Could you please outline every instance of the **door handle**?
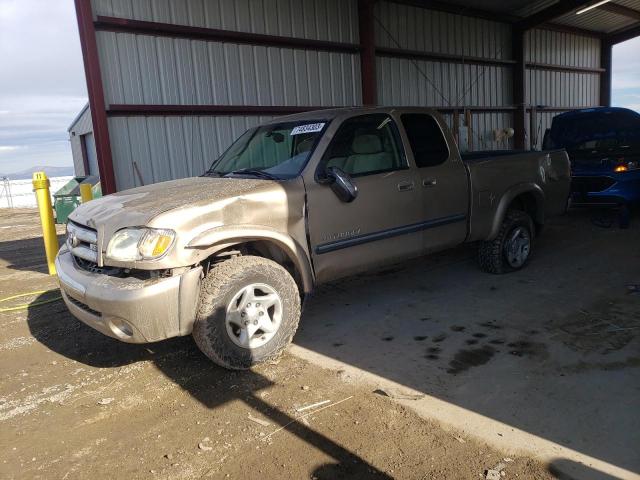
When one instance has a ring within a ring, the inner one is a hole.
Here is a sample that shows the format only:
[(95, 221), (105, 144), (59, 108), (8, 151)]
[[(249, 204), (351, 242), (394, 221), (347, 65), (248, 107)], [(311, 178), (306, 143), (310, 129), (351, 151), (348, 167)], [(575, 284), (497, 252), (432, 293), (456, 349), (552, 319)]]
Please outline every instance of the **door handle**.
[(424, 179), (423, 182), (422, 181), (424, 187), (432, 187), (436, 186), (437, 182), (437, 180), (435, 179)]
[(405, 182), (402, 182), (397, 185), (398, 189), (400, 192), (413, 190), (415, 185), (413, 181), (409, 181)]

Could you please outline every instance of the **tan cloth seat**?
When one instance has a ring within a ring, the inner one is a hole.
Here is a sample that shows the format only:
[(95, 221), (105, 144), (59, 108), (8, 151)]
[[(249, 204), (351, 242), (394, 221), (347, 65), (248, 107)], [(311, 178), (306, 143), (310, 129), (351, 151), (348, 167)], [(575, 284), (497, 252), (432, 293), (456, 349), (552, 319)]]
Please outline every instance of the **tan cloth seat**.
[(382, 143), (379, 137), (373, 134), (363, 134), (355, 137), (353, 141), (351, 149), (353, 153), (347, 159), (344, 165), (344, 171), (350, 174), (356, 174), (375, 171), (389, 170), (394, 168), (392, 155), (384, 151)]

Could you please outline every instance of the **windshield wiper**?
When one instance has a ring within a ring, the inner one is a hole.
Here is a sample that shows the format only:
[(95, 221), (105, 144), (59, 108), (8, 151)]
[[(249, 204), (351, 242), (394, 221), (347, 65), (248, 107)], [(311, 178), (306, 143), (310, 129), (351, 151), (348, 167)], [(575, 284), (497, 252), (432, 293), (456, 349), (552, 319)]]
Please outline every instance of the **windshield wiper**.
[(227, 173), (222, 176), (226, 177), (232, 175), (252, 175), (261, 178), (273, 180), (278, 180), (279, 178), (265, 171), (259, 169), (249, 168), (245, 168), (243, 169), (235, 170)]

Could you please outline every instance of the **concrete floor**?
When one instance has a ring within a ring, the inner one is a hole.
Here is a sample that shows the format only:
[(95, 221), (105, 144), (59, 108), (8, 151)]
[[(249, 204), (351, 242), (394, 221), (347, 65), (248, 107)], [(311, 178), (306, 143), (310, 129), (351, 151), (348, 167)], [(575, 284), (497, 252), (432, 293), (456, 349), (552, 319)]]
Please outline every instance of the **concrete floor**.
[(501, 448), (526, 451), (550, 463), (554, 471), (571, 473), (574, 478), (640, 478), (640, 293), (630, 293), (628, 285), (640, 284), (640, 222), (637, 218), (629, 230), (594, 226), (589, 212), (573, 210), (570, 215), (553, 221), (539, 238), (530, 264), (520, 272), (495, 277), (478, 271), (472, 248), (462, 248), (378, 273), (325, 286), (309, 301), (293, 352), (322, 365), (344, 369), (356, 378), (425, 395), (419, 400), (405, 401), (421, 414), (479, 437)]
[[(317, 365), (337, 370), (341, 379), (363, 388), (379, 387), (422, 416), (486, 442), (504, 452), (533, 457), (543, 461), (556, 476), (579, 479), (640, 478), (640, 338), (640, 293), (631, 293), (626, 286), (640, 283), (640, 217), (626, 230), (594, 226), (588, 213), (579, 211), (552, 222), (537, 243), (530, 265), (522, 272), (501, 276), (486, 275), (476, 268), (473, 248), (462, 248), (372, 274), (323, 286), (309, 301), (291, 352)], [(211, 385), (227, 378), (224, 372), (202, 371), (204, 367), (187, 338), (154, 345), (152, 354), (143, 346), (126, 345), (111, 341), (74, 321), (54, 303), (50, 310), (43, 306), (24, 320), (20, 315), (2, 320), (6, 337), (0, 345), (0, 356), (22, 364), (39, 386), (69, 382), (80, 363), (95, 385), (135, 395), (155, 384), (153, 398), (179, 386), (172, 405), (184, 390), (208, 408), (218, 392)], [(52, 288), (54, 280), (44, 275), (39, 238), (37, 225), (33, 225), (33, 212), (15, 214), (1, 231), (0, 259), (8, 264), (0, 283), (0, 294)], [(49, 391), (35, 394), (35, 400), (65, 394), (84, 409), (68, 413), (70, 418), (92, 408), (85, 392)], [(132, 379), (112, 380), (112, 372), (135, 367)], [(3, 378), (7, 387), (22, 382), (8, 370)], [(55, 408), (39, 417), (55, 425)], [(24, 428), (37, 427), (35, 415)], [(166, 381), (154, 380), (158, 368)], [(240, 381), (229, 376), (228, 382), (234, 386)], [(174, 366), (176, 356), (187, 359)]]
[[(229, 371), (216, 366), (200, 353), (189, 336), (149, 345), (131, 345), (108, 338), (73, 318), (59, 299), (56, 277), (47, 276), (36, 211), (0, 210), (0, 479), (64, 479), (109, 478), (185, 480), (226, 478), (243, 480), (280, 478), (330, 480), (369, 480), (373, 478), (475, 478), (499, 464), (509, 478), (553, 480), (549, 465), (525, 455), (514, 455), (488, 446), (463, 432), (453, 432), (376, 392), (368, 382), (354, 382), (334, 370), (322, 368), (288, 354), (274, 364), (263, 365), (247, 372)], [(323, 401), (317, 409), (296, 410)], [(22, 303), (24, 308), (1, 311)]]

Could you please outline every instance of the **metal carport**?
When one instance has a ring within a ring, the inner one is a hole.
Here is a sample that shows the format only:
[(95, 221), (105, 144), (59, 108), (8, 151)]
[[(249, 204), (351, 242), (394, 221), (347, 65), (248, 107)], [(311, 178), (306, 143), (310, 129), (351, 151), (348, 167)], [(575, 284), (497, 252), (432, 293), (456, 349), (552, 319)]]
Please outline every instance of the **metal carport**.
[[(105, 193), (149, 183), (199, 174), (242, 131), (267, 117), (325, 107), (364, 104), (432, 106), (442, 112), (453, 129), (464, 149), (486, 149), (540, 147), (540, 136), (554, 115), (563, 111), (610, 103), (612, 45), (640, 35), (640, 0), (617, 0), (604, 3), (580, 0), (497, 1), (357, 0), (192, 0), (181, 2), (166, 0), (75, 0), (102, 186)], [(512, 140), (496, 134), (509, 126), (516, 130)]]

